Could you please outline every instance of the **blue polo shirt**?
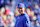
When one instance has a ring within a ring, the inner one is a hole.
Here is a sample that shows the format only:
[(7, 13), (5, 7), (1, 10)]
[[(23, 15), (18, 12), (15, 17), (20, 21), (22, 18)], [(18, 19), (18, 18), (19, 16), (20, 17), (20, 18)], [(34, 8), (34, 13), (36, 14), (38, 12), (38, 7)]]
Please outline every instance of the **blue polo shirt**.
[(28, 16), (27, 13), (26, 13), (16, 16), (16, 22), (15, 27), (30, 27), (30, 21)]

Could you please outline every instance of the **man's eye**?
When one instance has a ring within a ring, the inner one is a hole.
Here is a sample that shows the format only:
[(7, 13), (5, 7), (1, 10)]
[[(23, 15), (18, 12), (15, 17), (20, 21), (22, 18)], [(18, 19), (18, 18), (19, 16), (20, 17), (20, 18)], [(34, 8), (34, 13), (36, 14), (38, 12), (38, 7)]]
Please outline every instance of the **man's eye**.
[(21, 9), (23, 8), (18, 8)]
[(17, 9), (21, 9), (23, 8), (19, 8)]

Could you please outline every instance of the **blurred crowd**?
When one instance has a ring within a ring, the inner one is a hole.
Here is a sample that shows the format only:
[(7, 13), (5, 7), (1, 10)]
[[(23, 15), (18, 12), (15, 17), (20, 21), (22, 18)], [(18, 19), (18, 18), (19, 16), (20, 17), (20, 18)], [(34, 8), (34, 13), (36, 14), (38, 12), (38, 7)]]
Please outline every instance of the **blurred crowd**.
[(25, 5), (25, 11), (28, 15), (30, 19), (30, 23), (31, 27), (40, 27), (40, 0), (18, 0), (20, 1), (14, 0), (0, 0), (0, 27), (14, 27), (16, 20), (15, 16), (19, 15), (19, 13), (17, 9), (17, 4), (20, 3), (24, 3)]

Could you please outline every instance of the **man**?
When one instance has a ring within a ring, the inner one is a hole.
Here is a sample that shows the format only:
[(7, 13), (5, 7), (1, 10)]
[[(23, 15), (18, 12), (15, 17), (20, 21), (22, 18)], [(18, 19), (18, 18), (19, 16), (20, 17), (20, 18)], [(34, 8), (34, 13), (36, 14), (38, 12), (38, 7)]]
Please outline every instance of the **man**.
[(16, 22), (15, 27), (30, 27), (30, 23), (29, 25), (30, 21), (29, 18), (27, 14), (26, 12), (25, 14), (25, 7), (23, 3), (19, 3), (17, 7), (20, 14), (21, 15), (16, 16)]

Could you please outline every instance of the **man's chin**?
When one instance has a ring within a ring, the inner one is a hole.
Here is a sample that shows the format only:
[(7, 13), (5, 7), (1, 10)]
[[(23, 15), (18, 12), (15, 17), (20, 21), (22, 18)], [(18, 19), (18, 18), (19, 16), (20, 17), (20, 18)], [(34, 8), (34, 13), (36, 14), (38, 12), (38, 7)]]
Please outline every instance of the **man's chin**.
[(22, 14), (24, 13), (19, 13)]

